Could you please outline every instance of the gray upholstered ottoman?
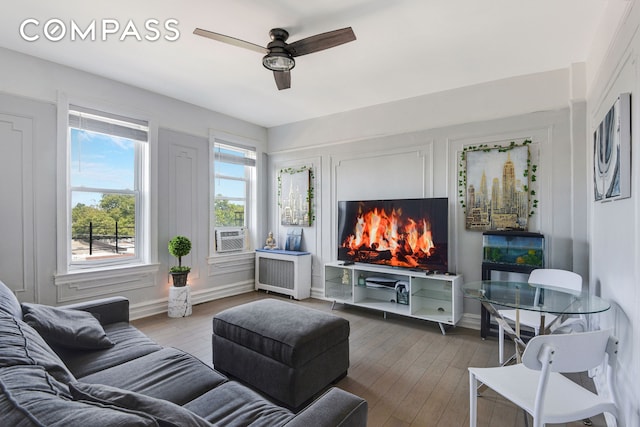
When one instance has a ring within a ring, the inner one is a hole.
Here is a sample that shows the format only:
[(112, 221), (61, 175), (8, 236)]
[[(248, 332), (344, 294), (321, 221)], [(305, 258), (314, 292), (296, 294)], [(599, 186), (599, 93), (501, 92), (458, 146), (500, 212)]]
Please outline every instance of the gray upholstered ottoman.
[(346, 375), (349, 364), (349, 322), (341, 317), (275, 299), (265, 299), (234, 307), (218, 313), (213, 319), (213, 362), (215, 369), (241, 380), (291, 408), (296, 409), (322, 391), (332, 383)]

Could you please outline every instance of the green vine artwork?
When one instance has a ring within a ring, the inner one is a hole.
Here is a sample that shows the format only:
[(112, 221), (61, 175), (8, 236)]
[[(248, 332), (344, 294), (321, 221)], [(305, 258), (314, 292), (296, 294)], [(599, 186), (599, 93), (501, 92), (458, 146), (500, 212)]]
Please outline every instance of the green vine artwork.
[(311, 226), (315, 218), (315, 213), (313, 209), (314, 187), (313, 185), (315, 176), (311, 166), (296, 167), (298, 168), (291, 167), (280, 169), (277, 177), (278, 183), (278, 205), (280, 209), (281, 224), (288, 226)]
[[(477, 212), (468, 212), (467, 201), (467, 197), (469, 197), (469, 190), (467, 187), (468, 160), (471, 153), (489, 153), (493, 152), (502, 153), (506, 153), (521, 147), (526, 147), (526, 166), (523, 167), (522, 178), (523, 176), (522, 192), (526, 193), (527, 197), (526, 206), (522, 207), (527, 209), (526, 218), (530, 218), (535, 212), (538, 207), (539, 200), (536, 198), (537, 194), (534, 186), (537, 179), (537, 174), (538, 165), (532, 162), (529, 146), (533, 141), (527, 139), (519, 143), (512, 141), (507, 145), (502, 145), (496, 144), (492, 146), (488, 144), (484, 144), (465, 146), (460, 154), (458, 176), (458, 192), (459, 202), (463, 209), (465, 214), (467, 229), (485, 230), (492, 229), (526, 229), (526, 226), (522, 227), (503, 227), (491, 228), (487, 227), (486, 213), (483, 214), (482, 209), (474, 208)], [(500, 217), (501, 214), (496, 214), (497, 220), (507, 221), (505, 216)], [(494, 200), (491, 211), (500, 211), (494, 208), (496, 203)], [(486, 182), (484, 192), (488, 192)], [(509, 155), (508, 159), (509, 163), (511, 158)], [(478, 219), (481, 215), (482, 219)]]

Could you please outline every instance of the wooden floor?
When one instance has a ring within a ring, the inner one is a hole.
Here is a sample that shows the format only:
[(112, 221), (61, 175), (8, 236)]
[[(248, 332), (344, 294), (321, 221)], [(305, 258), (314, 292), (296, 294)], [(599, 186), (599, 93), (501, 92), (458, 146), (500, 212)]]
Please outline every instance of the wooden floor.
[[(478, 331), (458, 327), (447, 329), (446, 337), (442, 335), (437, 324), (389, 314), (385, 320), (382, 313), (338, 304), (331, 311), (331, 303), (324, 300), (308, 299), (294, 303), (339, 315), (349, 320), (351, 328), (350, 341), (350, 367), (347, 375), (336, 386), (367, 399), (369, 407), (368, 426), (403, 427), (410, 426), (443, 427), (469, 426), (468, 366), (495, 366), (498, 359), (496, 338), (481, 340)], [(213, 315), (227, 308), (261, 298), (287, 298), (262, 292), (253, 292), (194, 306), (192, 316), (184, 318), (168, 318), (165, 313), (131, 322), (161, 345), (176, 347), (192, 354), (208, 364), (212, 365), (211, 334)], [(523, 413), (515, 406), (489, 389), (478, 400), (478, 427), (514, 427), (525, 426)], [(604, 417), (600, 415), (592, 419), (594, 427), (606, 427)], [(582, 421), (558, 426), (583, 426)], [(584, 375), (577, 379), (589, 384), (589, 379)]]

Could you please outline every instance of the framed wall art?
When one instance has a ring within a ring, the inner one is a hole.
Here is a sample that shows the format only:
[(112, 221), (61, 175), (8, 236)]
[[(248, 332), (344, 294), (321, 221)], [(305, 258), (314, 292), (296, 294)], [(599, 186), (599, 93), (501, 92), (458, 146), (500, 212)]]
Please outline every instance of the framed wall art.
[(536, 180), (536, 165), (531, 164), (529, 148), (530, 140), (526, 140), (521, 143), (512, 142), (508, 145), (495, 145), (491, 147), (484, 145), (465, 147), (461, 155), (459, 178), (459, 194), (461, 203), (465, 211), (465, 229), (470, 230), (484, 231), (499, 230), (513, 230), (524, 231), (528, 230), (528, 219), (537, 207), (538, 200), (529, 196), (535, 196), (535, 190), (531, 190), (531, 182)]
[(282, 225), (287, 226), (311, 226), (315, 217), (313, 211), (313, 196), (314, 192), (313, 183), (313, 175), (312, 168), (308, 166), (304, 166), (297, 168), (284, 168), (279, 171), (278, 178), (278, 203), (280, 210), (280, 220)]
[(593, 139), (594, 161), (594, 200), (598, 202), (627, 198), (631, 196), (631, 138), (630, 93), (623, 93), (616, 100), (594, 132)]

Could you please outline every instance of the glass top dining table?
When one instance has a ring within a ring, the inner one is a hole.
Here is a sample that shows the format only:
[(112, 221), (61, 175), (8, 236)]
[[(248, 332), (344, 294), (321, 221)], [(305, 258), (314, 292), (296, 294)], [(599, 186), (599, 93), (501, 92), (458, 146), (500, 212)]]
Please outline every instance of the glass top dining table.
[(603, 312), (610, 308), (610, 302), (584, 291), (577, 293), (563, 288), (518, 281), (484, 280), (465, 283), (462, 288), (463, 294), (467, 297), (476, 299), (491, 304), (505, 307), (558, 315), (565, 314), (589, 314)]
[[(526, 282), (502, 280), (484, 280), (466, 283), (461, 287), (465, 297), (478, 299), (502, 328), (505, 334), (513, 340), (515, 345), (515, 358), (509, 359), (508, 364), (512, 359), (519, 363), (526, 344), (520, 333), (519, 310), (525, 310), (539, 313), (539, 334), (549, 333), (554, 323), (558, 322), (563, 315), (584, 315), (602, 312), (610, 309), (610, 302), (587, 292), (575, 292), (562, 288)], [(515, 309), (515, 330), (503, 316), (500, 309), (495, 306), (500, 306)], [(547, 324), (546, 320), (547, 314), (551, 314), (553, 320)]]

